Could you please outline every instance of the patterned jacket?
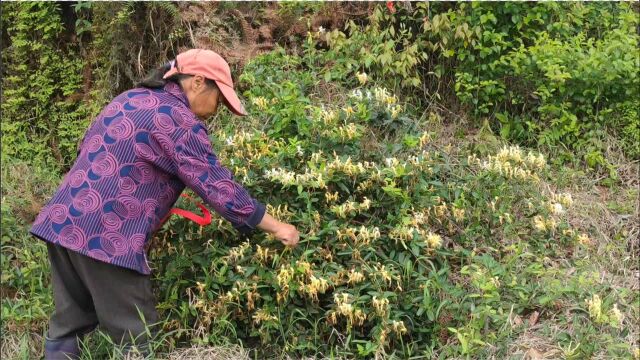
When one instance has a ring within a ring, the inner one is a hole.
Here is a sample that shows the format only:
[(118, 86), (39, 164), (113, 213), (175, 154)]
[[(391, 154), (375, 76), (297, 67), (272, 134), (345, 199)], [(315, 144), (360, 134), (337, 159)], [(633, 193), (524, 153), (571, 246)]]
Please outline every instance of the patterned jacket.
[(185, 95), (176, 83), (170, 82), (162, 88), (157, 89), (137, 88), (122, 93), (103, 109), (89, 127), (80, 146), (77, 159), (52, 198), (41, 211), (29, 232), (43, 240), (57, 244), (95, 259), (148, 274), (150, 270), (146, 256), (146, 245), (186, 186), (193, 189), (204, 201), (242, 233), (248, 233), (259, 224), (265, 214), (265, 206), (251, 197), (243, 187), (234, 181), (232, 173), (220, 164), (212, 149), (206, 128), (190, 109)]

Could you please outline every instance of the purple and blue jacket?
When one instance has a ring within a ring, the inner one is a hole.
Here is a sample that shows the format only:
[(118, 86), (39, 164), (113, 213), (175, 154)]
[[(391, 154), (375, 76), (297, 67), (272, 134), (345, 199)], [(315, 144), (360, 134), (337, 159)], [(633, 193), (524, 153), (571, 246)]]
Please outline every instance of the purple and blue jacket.
[(52, 198), (41, 211), (29, 232), (42, 240), (51, 242), (98, 260), (137, 271), (144, 274), (151, 274), (145, 254), (150, 240), (186, 186), (193, 189), (204, 201), (242, 233), (249, 233), (259, 224), (265, 213), (265, 206), (251, 197), (243, 187), (234, 181), (232, 173), (220, 164), (212, 149), (206, 128), (189, 108), (187, 98), (176, 83), (170, 82), (161, 89), (136, 88), (122, 93), (103, 109), (89, 127), (80, 146), (77, 159)]

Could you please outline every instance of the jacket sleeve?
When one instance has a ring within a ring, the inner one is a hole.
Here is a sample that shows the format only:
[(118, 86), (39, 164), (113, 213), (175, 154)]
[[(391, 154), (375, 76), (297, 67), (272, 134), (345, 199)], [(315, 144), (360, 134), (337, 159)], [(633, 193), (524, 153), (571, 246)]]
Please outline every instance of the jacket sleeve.
[(231, 222), (238, 231), (244, 234), (250, 233), (261, 221), (265, 213), (265, 206), (250, 196), (246, 189), (236, 182), (231, 172), (226, 167), (222, 166), (214, 153), (205, 127), (198, 121), (189, 129), (185, 131), (172, 143), (171, 138), (159, 132), (152, 132), (150, 136), (163, 150), (165, 157), (169, 164), (165, 163), (172, 173), (180, 179), (185, 185), (193, 190), (210, 206), (224, 218)]

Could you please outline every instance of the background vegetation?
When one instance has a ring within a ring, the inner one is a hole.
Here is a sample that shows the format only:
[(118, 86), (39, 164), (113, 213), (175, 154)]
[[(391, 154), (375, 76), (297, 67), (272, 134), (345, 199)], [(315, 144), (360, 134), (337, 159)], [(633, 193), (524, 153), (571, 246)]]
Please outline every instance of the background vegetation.
[[(227, 350), (239, 345), (234, 357), (439, 358), (640, 358), (637, 324), (640, 320), (638, 186), (639, 137), (638, 8), (636, 3), (246, 3), (2, 3), (2, 358), (37, 357), (52, 305), (45, 246), (26, 234), (28, 227), (74, 161), (78, 144), (89, 122), (113, 96), (131, 87), (144, 73), (188, 47), (207, 47), (229, 59), (251, 116), (238, 120), (225, 111), (209, 121), (214, 150), (252, 194), (269, 204), (271, 214), (299, 226), (304, 238), (296, 250), (287, 250), (264, 233), (240, 240), (229, 224), (219, 218), (206, 229), (173, 217), (155, 238), (151, 254), (163, 333), (153, 347), (158, 358), (204, 358), (213, 345)], [(85, 358), (118, 357), (106, 339), (96, 334), (86, 344)]]

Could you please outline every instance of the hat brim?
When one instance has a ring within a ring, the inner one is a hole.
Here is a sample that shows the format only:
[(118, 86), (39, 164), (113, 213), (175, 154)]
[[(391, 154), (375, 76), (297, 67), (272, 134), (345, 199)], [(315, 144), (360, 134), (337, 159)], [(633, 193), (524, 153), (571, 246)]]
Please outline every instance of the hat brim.
[(240, 116), (246, 116), (248, 115), (245, 109), (236, 93), (233, 88), (220, 82), (216, 81), (216, 83), (226, 101), (224, 102), (228, 109), (233, 113)]
[(177, 68), (173, 67), (163, 75), (163, 79), (166, 79), (176, 74), (178, 74), (178, 72)]

